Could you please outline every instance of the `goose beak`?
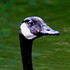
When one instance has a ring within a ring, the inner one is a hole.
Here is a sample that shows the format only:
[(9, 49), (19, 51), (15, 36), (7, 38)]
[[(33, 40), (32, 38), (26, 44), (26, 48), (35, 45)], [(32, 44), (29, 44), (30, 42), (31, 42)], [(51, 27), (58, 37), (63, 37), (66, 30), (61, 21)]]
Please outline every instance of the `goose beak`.
[(59, 35), (60, 33), (58, 31), (54, 30), (48, 26), (46, 25), (42, 25), (41, 28), (42, 26), (42, 30), (39, 32), (42, 33), (44, 35)]

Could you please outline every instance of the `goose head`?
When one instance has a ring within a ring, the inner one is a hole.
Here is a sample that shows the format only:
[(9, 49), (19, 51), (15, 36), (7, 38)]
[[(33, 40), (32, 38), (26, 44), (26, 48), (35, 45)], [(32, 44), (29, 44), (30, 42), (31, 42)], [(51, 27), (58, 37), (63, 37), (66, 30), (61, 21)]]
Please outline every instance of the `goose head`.
[(59, 32), (55, 30), (54, 30), (47, 25), (44, 21), (42, 21), (44, 20), (39, 17), (36, 16), (32, 17), (28, 17), (24, 19), (20, 26), (20, 34), (22, 34), (26, 39), (31, 40), (44, 35), (59, 35)]

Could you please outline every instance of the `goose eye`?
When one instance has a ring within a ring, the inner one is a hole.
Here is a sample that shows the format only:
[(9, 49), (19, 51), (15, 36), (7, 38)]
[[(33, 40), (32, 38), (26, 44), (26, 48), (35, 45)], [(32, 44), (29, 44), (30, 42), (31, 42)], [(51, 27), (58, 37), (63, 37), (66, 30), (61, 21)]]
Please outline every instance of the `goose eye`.
[(32, 22), (30, 22), (29, 25), (31, 26), (35, 23)]

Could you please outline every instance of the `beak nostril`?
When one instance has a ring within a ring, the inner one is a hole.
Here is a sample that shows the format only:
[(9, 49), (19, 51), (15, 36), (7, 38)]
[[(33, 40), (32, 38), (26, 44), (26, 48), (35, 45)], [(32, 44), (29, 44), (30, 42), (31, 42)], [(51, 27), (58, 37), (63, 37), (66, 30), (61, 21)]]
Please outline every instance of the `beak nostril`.
[(50, 31), (50, 29), (45, 29), (48, 31)]

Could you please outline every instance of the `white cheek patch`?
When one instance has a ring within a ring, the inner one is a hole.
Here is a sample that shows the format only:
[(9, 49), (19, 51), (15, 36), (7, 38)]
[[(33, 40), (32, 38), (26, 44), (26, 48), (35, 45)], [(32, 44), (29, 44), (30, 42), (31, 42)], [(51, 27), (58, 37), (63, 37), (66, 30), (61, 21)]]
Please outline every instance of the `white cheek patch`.
[(25, 23), (22, 23), (20, 27), (21, 31), (22, 34), (28, 39), (32, 39), (36, 37), (36, 35), (32, 34)]

